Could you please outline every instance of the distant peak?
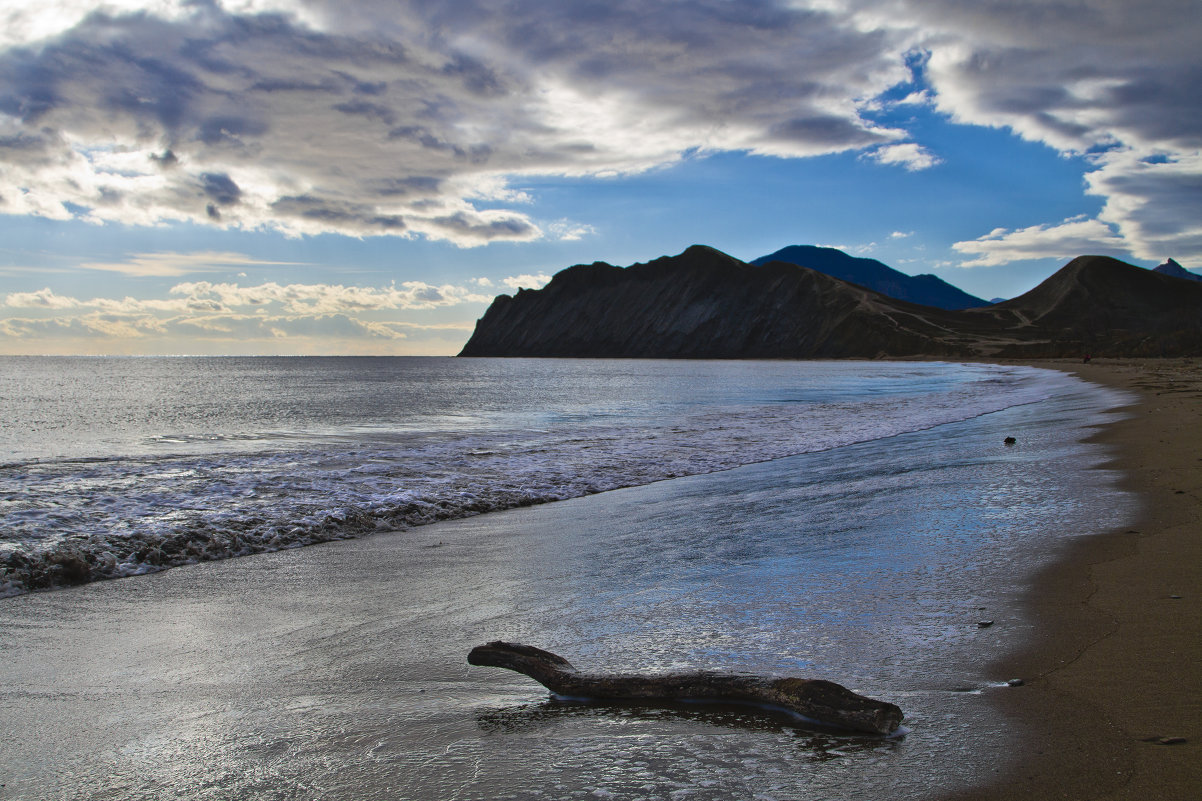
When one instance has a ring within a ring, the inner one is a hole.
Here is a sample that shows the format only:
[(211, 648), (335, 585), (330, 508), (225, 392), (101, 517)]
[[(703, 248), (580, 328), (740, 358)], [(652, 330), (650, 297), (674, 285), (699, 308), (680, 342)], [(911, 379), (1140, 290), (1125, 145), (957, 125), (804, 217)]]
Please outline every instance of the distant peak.
[(1184, 268), (1172, 258), (1168, 258), (1166, 262), (1154, 268), (1154, 272), (1178, 278), (1183, 278), (1198, 281), (1202, 281), (1202, 276)]
[(709, 258), (717, 257), (726, 260), (738, 261), (734, 257), (712, 247), (700, 244), (693, 244), (680, 254), (681, 257), (696, 258), (700, 257)]
[(745, 265), (742, 261), (728, 254), (716, 249), (705, 245), (696, 244), (691, 246), (676, 257), (666, 257), (662, 260), (670, 264), (699, 266), (704, 265), (713, 268), (721, 268)]
[(875, 259), (852, 256), (839, 249), (812, 245), (791, 245), (769, 255), (753, 260), (751, 264), (762, 265), (777, 261), (802, 266), (844, 281), (864, 287), (896, 299), (949, 310), (987, 306), (987, 302), (963, 291), (932, 274), (912, 276), (894, 269)]

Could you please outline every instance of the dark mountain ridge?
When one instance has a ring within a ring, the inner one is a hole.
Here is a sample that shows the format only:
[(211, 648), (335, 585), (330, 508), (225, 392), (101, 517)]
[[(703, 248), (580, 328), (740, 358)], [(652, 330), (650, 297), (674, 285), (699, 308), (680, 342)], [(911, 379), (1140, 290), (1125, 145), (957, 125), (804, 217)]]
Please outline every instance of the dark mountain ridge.
[(755, 266), (699, 244), (678, 255), (621, 268), (601, 262), (563, 269), (543, 289), (498, 296), (479, 322), (460, 356), (625, 357), (664, 358), (816, 358), (1046, 356), (1078, 356), (1084, 352), (1115, 355), (1174, 355), (1198, 351), (1202, 345), (1202, 286), (1099, 256), (1078, 257), (1029, 293), (997, 305), (966, 310), (948, 310), (905, 302), (805, 267), (778, 261)]
[(1156, 267), (1153, 271), (1162, 274), (1194, 281), (1202, 281), (1202, 275), (1186, 269), (1173, 259), (1169, 258), (1166, 262)]
[(939, 346), (928, 336), (894, 324), (886, 310), (899, 302), (815, 271), (779, 262), (754, 267), (708, 247), (694, 246), (679, 255), (621, 269), (604, 263), (568, 268), (540, 290), (521, 290), (515, 297), (499, 296), (487, 311), (460, 356), (674, 357), (679, 358), (782, 358), (897, 355), (924, 352)]
[(874, 259), (854, 257), (835, 248), (796, 245), (784, 248), (772, 254), (750, 261), (754, 265), (764, 265), (776, 260), (812, 269), (847, 282), (859, 285), (896, 299), (949, 310), (955, 310), (988, 306), (990, 302), (969, 294), (931, 274), (911, 276), (894, 269)]

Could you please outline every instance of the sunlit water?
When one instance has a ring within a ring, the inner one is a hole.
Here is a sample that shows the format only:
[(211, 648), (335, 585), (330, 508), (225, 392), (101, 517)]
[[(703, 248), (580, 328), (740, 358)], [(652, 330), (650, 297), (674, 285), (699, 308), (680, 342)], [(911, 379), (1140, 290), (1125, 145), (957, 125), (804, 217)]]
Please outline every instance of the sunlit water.
[(0, 595), (154, 571), (163, 567), (339, 539), (697, 474), (904, 433), (1038, 400), (1057, 390), (1054, 378), (1035, 370), (977, 366), (831, 363), (301, 358), (134, 359), (0, 358)]
[[(988, 698), (1008, 676), (990, 675), (990, 663), (1029, 633), (1017, 603), (1035, 569), (1055, 552), (1057, 541), (1118, 525), (1131, 511), (1131, 500), (1115, 490), (1100, 449), (1080, 442), (1088, 427), (1109, 420), (1122, 397), (1050, 372), (929, 365), (835, 365), (822, 390), (822, 365), (664, 365), (639, 368), (706, 378), (679, 407), (751, 408), (754, 416), (809, 393), (826, 404), (857, 402), (821, 395), (866, 385), (856, 371), (886, 378), (877, 393), (920, 415), (922, 395), (961, 398), (960, 420), (941, 423), (925, 418), (905, 431), (726, 470), (342, 542), (187, 566), (156, 574), (0, 600), (1, 798), (378, 799), (751, 799), (921, 798), (983, 781), (1006, 767), (1022, 736), (991, 715)], [(531, 642), (594, 670), (724, 669), (829, 678), (905, 709), (908, 734), (891, 739), (823, 734), (750, 710), (678, 704), (659, 708), (558, 703), (523, 675), (465, 664), (471, 646), (496, 638)], [(995, 413), (969, 406), (977, 380), (995, 381)], [(776, 447), (763, 433), (752, 447)]]

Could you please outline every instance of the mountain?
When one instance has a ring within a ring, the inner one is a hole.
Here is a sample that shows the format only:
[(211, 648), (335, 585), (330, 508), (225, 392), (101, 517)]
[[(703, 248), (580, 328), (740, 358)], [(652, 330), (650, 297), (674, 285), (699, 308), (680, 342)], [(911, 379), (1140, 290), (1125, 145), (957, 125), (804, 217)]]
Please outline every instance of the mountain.
[(573, 266), (555, 275), (545, 287), (497, 298), (479, 322), (460, 356), (529, 356), (734, 358), (871, 357), (946, 352), (937, 338), (941, 327), (922, 321), (922, 314), (941, 311), (907, 304), (796, 265), (776, 262), (756, 267), (713, 249), (696, 245), (681, 254), (622, 269), (605, 263)]
[(571, 267), (558, 273), (544, 288), (498, 296), (479, 322), (460, 356), (715, 358), (1031, 357), (1097, 355), (1179, 355), (1202, 351), (1202, 287), (1102, 256), (1078, 257), (1029, 293), (996, 305), (965, 310), (948, 310), (905, 302), (799, 265), (779, 261), (750, 265), (714, 249), (697, 245), (678, 255), (621, 268), (601, 262)]
[[(1202, 349), (1202, 283), (1194, 284), (1104, 256), (1083, 256), (1076, 258), (1032, 290), (1016, 298), (982, 309), (969, 310), (966, 315), (992, 318), (1006, 331), (1028, 341), (1007, 350), (1032, 355), (1066, 355), (1076, 345), (1082, 351), (1145, 356), (1187, 354)], [(1026, 328), (1035, 334), (1023, 337)]]
[(955, 310), (987, 306), (990, 302), (971, 295), (931, 274), (910, 276), (873, 259), (853, 257), (835, 248), (796, 245), (784, 248), (772, 254), (753, 260), (750, 264), (761, 265), (777, 260), (809, 268), (847, 282), (856, 284), (896, 299), (949, 310)]
[(1174, 277), (1197, 281), (1202, 281), (1202, 276), (1194, 272), (1185, 269), (1173, 259), (1169, 258), (1166, 262), (1154, 268), (1154, 272)]

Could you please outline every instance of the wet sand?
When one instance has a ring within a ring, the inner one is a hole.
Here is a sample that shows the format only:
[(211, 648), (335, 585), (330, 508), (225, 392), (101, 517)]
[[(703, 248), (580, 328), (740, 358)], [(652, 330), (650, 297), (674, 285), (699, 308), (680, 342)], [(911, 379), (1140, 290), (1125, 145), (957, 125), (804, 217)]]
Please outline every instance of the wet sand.
[(995, 667), (999, 676), (1023, 678), (1024, 686), (993, 696), (1000, 711), (1027, 731), (1024, 753), (1013, 768), (999, 766), (998, 781), (990, 787), (954, 796), (958, 799), (1194, 799), (1202, 785), (1202, 450), (1202, 363), (1185, 359), (1101, 360), (1089, 364), (1041, 361), (1030, 364), (1065, 370), (1087, 380), (1136, 393), (1140, 400), (1128, 410), (1130, 417), (1099, 432), (1095, 439), (1113, 447), (1115, 466), (1126, 472), (1125, 488), (1140, 494), (1143, 506), (1137, 524), (1119, 531), (1072, 540), (1059, 561), (1041, 573), (1027, 602), (1037, 635), (1033, 642)]
[[(45, 613), (22, 616), (22, 638), (41, 637), (58, 661), (31, 657), (19, 671), (10, 651), (5, 671), (30, 677), (11, 696), (30, 708), (23, 729), (38, 736), (0, 743), (0, 761), (37, 767), (25, 776), (0, 776), (0, 798), (67, 797), (158, 798), (167, 787), (185, 797), (251, 797), (302, 797), (298, 782), (329, 784), (311, 797), (365, 797), (363, 782), (378, 782), (381, 797), (398, 797), (399, 782), (434, 771), (431, 754), (449, 754), (426, 784), (460, 791), (484, 758), (513, 779), (514, 743), (528, 750), (528, 765), (558, 764), (557, 740), (593, 745), (598, 720), (548, 712), (524, 679), (479, 675), (464, 664), (461, 644), (495, 638), (528, 639), (566, 613), (560, 599), (531, 605), (517, 588), (536, 568), (562, 584), (562, 598), (579, 598), (578, 570), (565, 563), (562, 534), (588, 529), (565, 519), (596, 520), (596, 509), (630, 498), (632, 514), (611, 515), (633, 531), (629, 560), (568, 547), (581, 564), (613, 571), (604, 581), (643, 581), (631, 566), (660, 571), (664, 559), (647, 560), (641, 532), (664, 513), (662, 493), (696, 484), (696, 494), (678, 500), (679, 518), (695, 518), (700, 498), (741, 513), (749, 493), (763, 493), (763, 468), (746, 468), (748, 487), (729, 486), (739, 505), (714, 494), (732, 475), (694, 479), (417, 529), (410, 533), (200, 565), (140, 578), (18, 598), (8, 605)], [(1042, 573), (1028, 602), (1037, 634), (1028, 647), (990, 669), (992, 679), (1024, 678), (1025, 685), (976, 695), (956, 693), (951, 701), (974, 712), (986, 697), (1002, 714), (995, 734), (985, 726), (960, 734), (919, 718), (914, 735), (886, 746), (933, 754), (970, 774), (996, 759), (997, 782), (955, 798), (1193, 799), (1202, 773), (1198, 668), (1202, 473), (1202, 368), (1180, 361), (1101, 361), (1094, 364), (1034, 363), (1139, 394), (1130, 419), (1098, 432), (1146, 504), (1140, 521), (1118, 532), (1070, 539), (1062, 559)], [(841, 765), (878, 761), (881, 783), (904, 797), (927, 797), (955, 777), (916, 774), (924, 792), (913, 795), (888, 771), (905, 760), (890, 752), (824, 761), (794, 746), (781, 765), (778, 733), (725, 725), (703, 731), (653, 718), (654, 742), (673, 735), (694, 750), (674, 753), (663, 765), (689, 768), (682, 782), (729, 761), (732, 776), (747, 772), (748, 740), (763, 750), (763, 764), (798, 782), (797, 759), (830, 783), (832, 797), (849, 797)], [(570, 610), (572, 619), (592, 615), (579, 631), (562, 628), (564, 641), (616, 640), (618, 632), (598, 633), (620, 594)], [(607, 757), (592, 761), (637, 784), (645, 778)], [(714, 548), (743, 546), (723, 518)], [(522, 518), (507, 536), (481, 536), (477, 528), (510, 525)], [(445, 605), (429, 610), (430, 585), (445, 589)], [(679, 653), (657, 624), (651, 630), (667, 652)], [(681, 560), (697, 545), (695, 532), (681, 539)], [(600, 718), (606, 729), (630, 727), (629, 719)], [(708, 735), (729, 751), (701, 752)], [(739, 587), (773, 587), (754, 575)], [(766, 632), (782, 630), (775, 619), (763, 618)], [(45, 743), (59, 744), (60, 753), (40, 753)], [(945, 719), (967, 726), (953, 708)], [(70, 789), (53, 794), (41, 780)], [(23, 785), (47, 791), (22, 795)], [(980, 434), (992, 443), (1000, 430)]]
[[(580, 798), (802, 799), (929, 798), (975, 781), (1022, 749), (1015, 727), (988, 707), (993, 697), (1018, 697), (1029, 688), (1000, 688), (984, 668), (1025, 641), (1031, 629), (1018, 610), (1033, 558), (1041, 565), (1058, 526), (1085, 533), (1106, 520), (1133, 520), (1127, 493), (1107, 507), (1082, 508), (1078, 500), (1093, 483), (1114, 491), (1115, 472), (1082, 477), (1103, 455), (1078, 443), (1085, 420), (1112, 420), (1105, 395), (1052, 375), (1042, 378), (1066, 391), (1053, 399), (897, 437), (554, 503), (420, 527), (403, 533), (187, 566), (151, 575), (5, 599), (0, 617), (0, 799), (225, 799)], [(889, 740), (820, 734), (739, 710), (631, 709), (550, 703), (545, 689), (522, 675), (468, 666), (467, 649), (494, 638), (530, 642), (563, 654), (585, 669), (649, 672), (710, 667), (831, 679), (906, 709), (910, 734)], [(1017, 449), (1002, 444), (1009, 431), (1025, 438)], [(1000, 625), (978, 627), (984, 611)]]

